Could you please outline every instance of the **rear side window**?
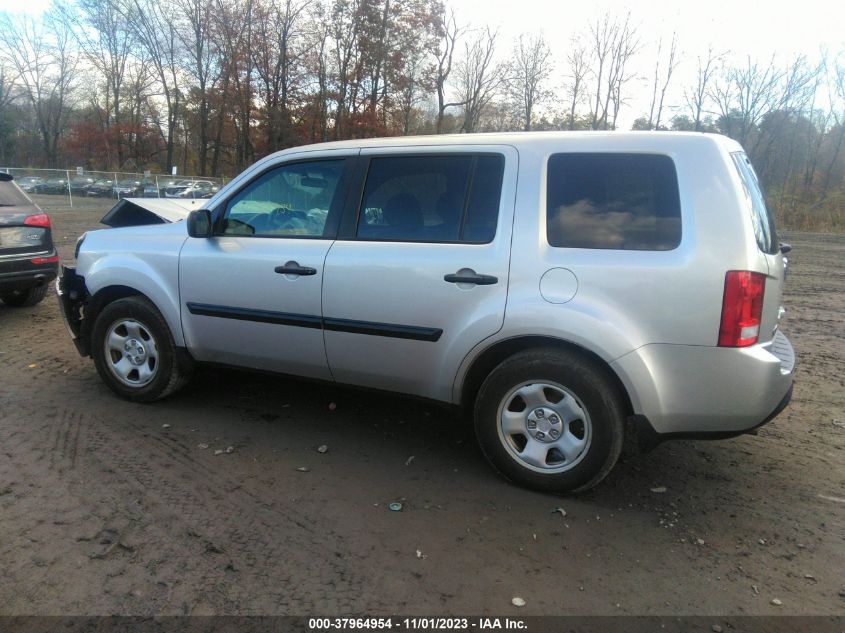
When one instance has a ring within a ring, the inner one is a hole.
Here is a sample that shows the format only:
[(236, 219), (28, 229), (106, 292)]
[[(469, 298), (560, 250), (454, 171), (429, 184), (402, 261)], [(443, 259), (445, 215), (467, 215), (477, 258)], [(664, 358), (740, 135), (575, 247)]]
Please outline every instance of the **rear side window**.
[(462, 243), (490, 243), (495, 234), (499, 209), (504, 162), (503, 156), (496, 154), (477, 155), (437, 155), (380, 157), (371, 159), (358, 220), (357, 235), (358, 239), (390, 241)]
[(752, 222), (756, 241), (759, 247), (763, 252), (771, 254), (776, 252), (778, 248), (778, 242), (773, 218), (769, 212), (756, 174), (746, 154), (738, 152), (731, 155), (740, 176), (747, 201), (751, 211)]
[(681, 224), (679, 190), (674, 164), (668, 156), (644, 154), (604, 153), (560, 153), (549, 158), (547, 181), (547, 239), (555, 247), (663, 251), (675, 249), (681, 241)]
[(32, 202), (21, 190), (14, 181), (4, 179), (0, 181), (0, 207), (27, 206), (32, 206)]

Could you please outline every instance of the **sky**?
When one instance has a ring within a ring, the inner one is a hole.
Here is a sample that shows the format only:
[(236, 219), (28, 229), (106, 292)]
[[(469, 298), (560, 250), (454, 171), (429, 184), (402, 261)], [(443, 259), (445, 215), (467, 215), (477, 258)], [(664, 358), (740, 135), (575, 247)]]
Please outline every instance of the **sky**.
[(683, 105), (683, 86), (695, 81), (698, 54), (706, 57), (709, 44), (717, 51), (729, 52), (729, 58), (743, 60), (748, 56), (767, 61), (774, 55), (784, 62), (798, 53), (817, 59), (823, 46), (831, 53), (845, 53), (845, 2), (830, 0), (749, 0), (709, 0), (705, 3), (686, 0), (639, 1), (623, 0), (450, 0), (461, 22), (498, 28), (503, 48), (522, 33), (542, 32), (549, 44), (554, 58), (553, 79), (560, 85), (566, 72), (564, 60), (572, 35), (587, 30), (590, 23), (606, 13), (622, 16), (629, 12), (644, 45), (630, 66), (637, 76), (626, 90), (629, 102), (620, 113), (620, 127), (628, 128), (638, 116), (647, 115), (651, 99), (651, 80), (653, 76), (658, 42), (663, 36), (665, 53), (673, 31), (677, 33), (681, 63), (674, 73), (667, 100), (672, 105)]
[[(683, 86), (694, 81), (697, 55), (705, 55), (711, 43), (715, 50), (728, 52), (733, 59), (743, 60), (748, 55), (767, 62), (773, 55), (783, 63), (796, 54), (817, 58), (824, 47), (832, 54), (845, 53), (845, 2), (832, 0), (749, 0), (709, 0), (705, 3), (686, 0), (446, 0), (455, 10), (461, 23), (472, 26), (498, 28), (501, 41), (499, 55), (505, 56), (520, 33), (542, 32), (552, 49), (553, 59), (551, 87), (561, 87), (566, 72), (564, 61), (571, 37), (578, 32), (584, 32), (592, 21), (607, 12), (622, 16), (629, 12), (644, 45), (630, 66), (637, 77), (629, 83), (627, 104), (620, 113), (620, 127), (628, 128), (637, 117), (648, 113), (651, 95), (648, 78), (653, 73), (658, 41), (661, 37), (668, 43), (674, 30), (678, 36), (681, 63), (675, 72), (666, 103), (679, 106), (683, 104)], [(0, 0), (0, 10), (39, 14), (49, 7), (50, 0)]]

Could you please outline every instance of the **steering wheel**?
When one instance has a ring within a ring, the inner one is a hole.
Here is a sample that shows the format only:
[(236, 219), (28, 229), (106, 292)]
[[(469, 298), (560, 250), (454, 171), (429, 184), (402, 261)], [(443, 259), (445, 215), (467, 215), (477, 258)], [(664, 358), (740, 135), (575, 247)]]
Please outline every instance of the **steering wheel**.
[(277, 207), (270, 212), (269, 217), (269, 223), (277, 229), (288, 230), (295, 229), (296, 225), (292, 220), (291, 211), (283, 207)]

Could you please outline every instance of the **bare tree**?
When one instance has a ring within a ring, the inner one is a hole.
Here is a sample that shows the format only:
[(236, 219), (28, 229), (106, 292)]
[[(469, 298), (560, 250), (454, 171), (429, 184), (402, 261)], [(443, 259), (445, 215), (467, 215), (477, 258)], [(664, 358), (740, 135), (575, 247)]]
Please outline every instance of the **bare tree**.
[(267, 151), (274, 151), (290, 145), (290, 132), (292, 101), (300, 87), (301, 76), (300, 69), (301, 59), (304, 53), (300, 40), (304, 35), (300, 29), (300, 22), (311, 4), (306, 0), (269, 0), (265, 6), (260, 8), (260, 18), (256, 23), (257, 37), (264, 44), (253, 48), (252, 53), (260, 86), (259, 93), (263, 99), (266, 121)]
[(684, 89), (684, 98), (690, 112), (690, 116), (694, 124), (694, 131), (702, 131), (702, 118), (711, 90), (710, 84), (717, 69), (724, 57), (724, 53), (715, 53), (712, 44), (708, 48), (706, 58), (697, 57), (697, 65), (696, 84)]
[(829, 82), (828, 91), (830, 102), (829, 110), (834, 120), (837, 131), (836, 137), (833, 143), (833, 147), (823, 181), (820, 198), (824, 200), (827, 196), (834, 170), (839, 158), (845, 139), (845, 65), (838, 60), (833, 63), (832, 73), (828, 73)]
[(478, 34), (472, 41), (465, 44), (465, 55), (458, 67), (458, 92), (460, 101), (464, 103), (464, 119), (460, 130), (467, 133), (476, 132), (483, 109), (490, 103), (501, 86), (503, 79), (501, 69), (496, 68), (493, 60), (498, 32), (488, 28)]
[(334, 0), (329, 17), (330, 29), (330, 35), (334, 56), (334, 73), (336, 80), (336, 99), (334, 129), (334, 139), (343, 138), (345, 118), (350, 109), (350, 74), (355, 64), (360, 24), (359, 0)]
[(605, 129), (615, 126), (619, 111), (623, 103), (622, 88), (632, 78), (627, 64), (640, 47), (635, 28), (630, 24), (630, 14), (626, 15), (623, 21), (606, 14), (590, 25), (590, 54), (593, 58), (594, 100), (591, 116), (591, 129)]
[(519, 38), (513, 50), (510, 76), (508, 82), (509, 91), (520, 113), (523, 131), (530, 131), (535, 108), (549, 98), (549, 94), (544, 85), (551, 73), (550, 61), (551, 57), (551, 52), (548, 45), (542, 35), (528, 35), (522, 34)]
[(77, 75), (77, 60), (72, 49), (70, 30), (67, 23), (54, 13), (48, 14), (41, 23), (28, 16), (12, 16), (7, 13), (1, 13), (0, 21), (0, 61), (6, 62), (15, 75), (14, 82), (22, 91), (31, 105), (40, 134), (46, 162), (51, 166), (58, 165), (59, 141), (65, 130), (69, 113), (73, 84)]
[(15, 90), (11, 80), (2, 61), (0, 61), (0, 163), (6, 164), (10, 143), (8, 143), (11, 130), (11, 125), (9, 119), (11, 107), (15, 100)]
[(779, 100), (778, 85), (783, 76), (782, 71), (778, 70), (772, 57), (767, 64), (763, 65), (747, 57), (744, 66), (727, 69), (719, 81), (715, 81), (709, 96), (718, 108), (718, 113), (721, 117), (723, 130), (750, 150), (751, 133), (766, 112), (772, 110)]
[(200, 175), (207, 174), (209, 142), (209, 108), (210, 92), (214, 90), (220, 78), (218, 63), (220, 55), (215, 37), (215, 18), (213, 5), (205, 0), (172, 0), (182, 17), (177, 32), (180, 44), (185, 54), (184, 68), (195, 81), (196, 97), (198, 108), (196, 119), (198, 128), (197, 141), (197, 168)]
[(123, 11), (124, 17), (133, 28), (140, 45), (145, 49), (146, 57), (154, 69), (160, 93), (164, 98), (167, 111), (163, 135), (166, 146), (166, 164), (168, 171), (174, 164), (177, 126), (181, 115), (182, 96), (180, 76), (183, 50), (180, 45), (180, 26), (174, 5), (162, 3), (157, 0), (125, 0)]
[(663, 41), (662, 36), (658, 42), (657, 58), (655, 66), (652, 96), (649, 117), (649, 129), (659, 129), (666, 94), (674, 71), (677, 67), (679, 62), (677, 58), (677, 34), (673, 32), (669, 51), (669, 55), (665, 69), (661, 72), (661, 68)]
[(122, 126), (124, 119), (122, 106), (125, 77), (128, 63), (134, 53), (136, 42), (132, 32), (128, 29), (118, 0), (80, 0), (75, 4), (59, 5), (62, 17), (73, 26), (72, 32), (87, 61), (93, 66), (98, 78), (102, 80), (105, 89), (102, 126), (107, 131), (113, 129), (115, 133), (105, 135), (109, 164), (113, 159), (110, 141), (114, 140), (117, 166), (121, 166), (126, 158)]
[(569, 130), (575, 130), (576, 109), (585, 96), (587, 78), (590, 71), (588, 50), (581, 39), (573, 38), (567, 57), (568, 72), (566, 87), (566, 92), (569, 102), (569, 109), (567, 125)]
[(329, 100), (329, 26), (326, 18), (327, 9), (323, 3), (319, 2), (313, 6), (309, 16), (310, 31), (306, 36), (306, 57), (305, 62), (312, 80), (310, 115), (310, 136), (311, 142), (328, 141)]
[(465, 32), (464, 28), (458, 25), (454, 11), (450, 8), (447, 14), (444, 6), (441, 12), (440, 18), (441, 30), (441, 37), (435, 55), (437, 63), (435, 74), (435, 85), (437, 97), (436, 131), (439, 135), (442, 131), (443, 119), (447, 108), (464, 106), (465, 102), (446, 102), (446, 84), (452, 72), (455, 51), (459, 40)]
[[(612, 112), (609, 123), (610, 129), (615, 129), (619, 112), (624, 102), (622, 90), (625, 85), (632, 77), (628, 67), (628, 62), (638, 52), (640, 45), (636, 30), (630, 23), (630, 14), (628, 14), (618, 30), (618, 40), (612, 49), (611, 62), (608, 74), (607, 95), (604, 106), (604, 128), (608, 128), (608, 113)], [(608, 96), (610, 105), (608, 105)]]

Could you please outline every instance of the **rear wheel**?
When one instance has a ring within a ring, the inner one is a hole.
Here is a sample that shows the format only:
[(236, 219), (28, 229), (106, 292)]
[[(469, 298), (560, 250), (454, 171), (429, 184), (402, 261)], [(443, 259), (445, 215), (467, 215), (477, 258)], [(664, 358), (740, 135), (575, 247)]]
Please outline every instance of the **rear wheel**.
[(24, 290), (11, 291), (0, 293), (0, 299), (2, 299), (3, 303), (11, 307), (28, 307), (33, 306), (41, 302), (45, 297), (49, 288), (49, 284), (45, 284)]
[(507, 359), (494, 369), (484, 382), (477, 396), (474, 413), (476, 432), (482, 450), (494, 466), (509, 479), (532, 488), (555, 492), (574, 492), (594, 487), (609, 473), (619, 456), (623, 442), (625, 410), (618, 389), (599, 366), (583, 356), (563, 350), (534, 349), (522, 352)]
[(91, 353), (100, 377), (117, 394), (132, 401), (145, 402), (161, 399), (181, 388), (189, 379), (193, 363), (184, 350), (177, 348), (165, 320), (153, 304), (144, 298), (133, 296), (115, 301), (102, 308), (94, 323), (91, 341)]

